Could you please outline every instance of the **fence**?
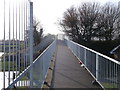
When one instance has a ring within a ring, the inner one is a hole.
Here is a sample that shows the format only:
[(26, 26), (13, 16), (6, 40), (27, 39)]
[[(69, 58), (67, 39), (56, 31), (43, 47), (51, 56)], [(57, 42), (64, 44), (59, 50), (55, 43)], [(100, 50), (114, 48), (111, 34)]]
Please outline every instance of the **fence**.
[(99, 53), (84, 46), (78, 44), (69, 40), (65, 40), (65, 41), (67, 45), (72, 51), (75, 56), (84, 64), (87, 69), (96, 80), (97, 81), (99, 82), (102, 87), (107, 88), (120, 88), (120, 62), (117, 61), (111, 58)]
[[(28, 66), (16, 79), (11, 83), (12, 84), (7, 87), (9, 88), (13, 88), (15, 86), (19, 88), (22, 86), (22, 87), (27, 88), (25, 87), (30, 87), (30, 79), (29, 81), (30, 77), (30, 71), (32, 71), (32, 87), (35, 88), (40, 88), (42, 87), (47, 74), (48, 69), (50, 64), (51, 59), (55, 51), (56, 47), (56, 39), (52, 44), (48, 46), (38, 58), (34, 61), (32, 65)], [(24, 79), (26, 76), (27, 80), (25, 79)], [(23, 81), (22, 79), (23, 78)]]
[[(55, 50), (56, 45), (56, 41), (55, 41), (52, 43), (53, 39), (51, 41), (52, 44), (39, 56), (36, 60), (33, 60), (33, 53), (37, 51), (36, 49), (40, 48), (39, 49), (39, 50), (50, 43), (49, 40), (51, 39), (45, 39), (46, 43), (46, 45), (44, 41), (38, 46), (33, 48), (33, 3), (29, 0), (4, 0), (2, 1), (3, 5), (3, 26), (0, 37), (0, 51), (2, 55), (0, 57), (0, 74), (2, 74), (2, 82), (0, 79), (0, 89), (12, 88), (17, 87), (15, 88), (28, 87), (42, 87), (42, 85), (46, 76), (47, 71), (50, 63), (51, 58)], [(43, 47), (39, 47), (42, 46), (44, 46)]]
[(41, 42), (36, 46), (33, 48), (33, 53), (38, 52), (36, 51), (41, 51), (46, 47), (52, 42), (55, 40), (55, 39), (56, 38), (51, 35), (47, 36), (44, 36), (46, 37), (42, 38)]
[[(0, 48), (2, 48), (1, 51), (3, 54), (1, 60), (2, 66), (3, 78), (2, 84), (3, 84), (1, 88), (7, 88), (22, 71), (26, 68), (27, 68), (28, 64), (27, 62), (30, 61), (28, 62), (32, 63), (33, 53), (33, 31), (32, 27), (33, 21), (33, 3), (27, 0), (3, 0), (4, 2), (4, 17), (3, 22), (4, 22), (3, 26), (4, 26), (2, 31), (1, 32), (3, 36), (3, 37), (0, 38), (1, 39), (1, 43)], [(29, 48), (30, 52), (28, 53), (26, 52)], [(21, 54), (24, 53), (24, 55)]]
[[(2, 73), (2, 78), (3, 76), (2, 82), (0, 82), (0, 89), (3, 88), (7, 88), (14, 80), (23, 70), (27, 68), (28, 64), (28, 61), (32, 63), (33, 54), (32, 50), (33, 51), (33, 31), (32, 25), (33, 23), (33, 3), (27, 0), (2, 0), (3, 8), (3, 14), (2, 12), (3, 17), (2, 22), (3, 20), (3, 28), (1, 28), (0, 43), (0, 49), (3, 54), (2, 54), (0, 62), (2, 67), (0, 68), (2, 68), (0, 72)], [(26, 52), (29, 48), (30, 52), (28, 53)], [(21, 54), (24, 53), (24, 55)]]

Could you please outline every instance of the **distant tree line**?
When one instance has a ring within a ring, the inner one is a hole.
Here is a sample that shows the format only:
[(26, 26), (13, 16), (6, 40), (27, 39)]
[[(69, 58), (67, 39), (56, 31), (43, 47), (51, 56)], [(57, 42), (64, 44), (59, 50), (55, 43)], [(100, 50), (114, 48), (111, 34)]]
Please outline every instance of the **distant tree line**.
[[(97, 51), (100, 51), (97, 49), (99, 47), (100, 48), (99, 46), (101, 41), (103, 45), (103, 43), (107, 42), (106, 44), (109, 44), (111, 42), (112, 43), (112, 41), (116, 42), (116, 40), (120, 41), (120, 2), (117, 5), (115, 5), (113, 3), (107, 3), (105, 5), (101, 5), (99, 3), (95, 2), (92, 3), (91, 2), (83, 3), (79, 7), (74, 7), (74, 6), (71, 7), (64, 12), (63, 18), (59, 21), (59, 24), (62, 27), (62, 30), (69, 38), (70, 39), (78, 43), (81, 43), (90, 46), (91, 48), (96, 49)], [(97, 48), (94, 48), (94, 45), (93, 44), (97, 44), (95, 42), (99, 42), (99, 44)], [(109, 50), (112, 49), (115, 45), (112, 46), (109, 48)], [(90, 46), (90, 44), (92, 43), (92, 45)], [(106, 48), (104, 46), (101, 47)], [(116, 45), (117, 45), (118, 43)]]

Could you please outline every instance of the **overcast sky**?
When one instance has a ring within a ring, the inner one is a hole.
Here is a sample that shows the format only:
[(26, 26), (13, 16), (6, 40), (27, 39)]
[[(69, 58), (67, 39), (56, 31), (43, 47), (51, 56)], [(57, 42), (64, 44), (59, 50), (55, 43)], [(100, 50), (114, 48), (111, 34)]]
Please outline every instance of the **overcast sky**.
[[(105, 4), (107, 2), (111, 2), (116, 3), (120, 0), (111, 0), (113, 1), (105, 0), (30, 0), (33, 1), (33, 7), (34, 17), (38, 18), (42, 25), (45, 31), (45, 33), (47, 33), (56, 34), (61, 33), (59, 27), (58, 29), (58, 25), (56, 24), (58, 19), (62, 18), (63, 17), (63, 13), (69, 8), (73, 5), (75, 6), (79, 6), (82, 2), (100, 2), (101, 4)], [(3, 2), (4, 0), (1, 0), (0, 7), (0, 32), (1, 30), (0, 34), (0, 38), (2, 37), (3, 39), (3, 15), (4, 15), (3, 11), (3, 7), (4, 3)], [(9, 0), (5, 0), (7, 2), (5, 3), (9, 2)], [(10, 1), (14, 1), (16, 0), (12, 0)], [(20, 0), (22, 1), (24, 0)], [(6, 28), (8, 28), (7, 26)]]
[(34, 4), (34, 16), (39, 19), (41, 23), (42, 23), (44, 28), (47, 33), (54, 33), (52, 34), (60, 33), (58, 26), (57, 24), (56, 26), (56, 23), (59, 18), (62, 18), (63, 14), (66, 10), (67, 9), (71, 6), (74, 5), (74, 6), (78, 6), (82, 3), (80, 2), (95, 2), (93, 1), (97, 2), (101, 2), (99, 3), (104, 4), (107, 2), (111, 2), (116, 3), (120, 0), (110, 0), (112, 1), (108, 0), (32, 0)]

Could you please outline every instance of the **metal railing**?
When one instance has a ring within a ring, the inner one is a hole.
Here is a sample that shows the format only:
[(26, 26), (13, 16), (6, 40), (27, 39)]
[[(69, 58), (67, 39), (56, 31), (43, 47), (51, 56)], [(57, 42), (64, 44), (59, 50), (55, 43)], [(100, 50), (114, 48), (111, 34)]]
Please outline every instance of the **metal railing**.
[[(29, 87), (27, 88), (36, 87), (42, 87), (44, 81), (48, 70), (51, 58), (55, 50), (56, 44), (56, 40), (46, 39), (39, 44), (38, 46), (33, 48), (33, 2), (32, 2), (29, 0), (3, 0), (3, 8), (4, 6), (3, 15), (4, 19), (3, 20), (3, 28), (1, 32), (3, 36), (0, 37), (0, 52), (2, 52), (2, 54), (0, 57), (0, 74), (2, 74), (0, 82), (0, 89), (15, 88), (15, 87), (18, 88), (25, 87), (23, 88)], [(45, 49), (45, 51), (42, 52), (40, 56), (37, 57), (37, 59), (33, 60), (33, 55), (38, 49), (41, 50), (41, 49), (44, 50)], [(46, 47), (48, 48), (47, 49), (44, 48)], [(47, 47), (48, 44), (49, 46)]]
[[(0, 82), (0, 89), (4, 88), (4, 89), (11, 85), (12, 81), (13, 83), (15, 79), (17, 79), (18, 76), (22, 74), (20, 73), (29, 66), (27, 62), (30, 61), (32, 62), (33, 52), (33, 32), (33, 4), (31, 1), (27, 0), (4, 0), (2, 1), (3, 7), (3, 11), (2, 16), (3, 14), (3, 19), (2, 19), (4, 23), (3, 22), (3, 27), (1, 28), (0, 43), (0, 52), (2, 52), (3, 53), (1, 57), (0, 58), (1, 59), (0, 62), (1, 63), (0, 65), (2, 69), (1, 69), (0, 73), (2, 73), (2, 78)], [(16, 83), (16, 87), (17, 86), (21, 83)], [(30, 52), (26, 52), (29, 48)], [(22, 54), (23, 53), (25, 54)]]
[(69, 40), (65, 40), (65, 41), (67, 45), (71, 50), (76, 57), (81, 61), (90, 73), (100, 85), (104, 88), (119, 88), (120, 90), (120, 62), (113, 59), (102, 54), (95, 51), (84, 46), (78, 44), (74, 42)]
[[(32, 84), (33, 82), (32, 88), (41, 88), (43, 85), (48, 71), (50, 64), (50, 62), (55, 51), (56, 47), (56, 40), (51, 43), (53, 44), (51, 44), (44, 50), (40, 56), (38, 56), (38, 58), (34, 61), (32, 65), (29, 66), (18, 76), (17, 77), (7, 88), (13, 88), (14, 86), (18, 88), (22, 87), (21, 86), (25, 88), (29, 88), (30, 86), (30, 79), (29, 81), (30, 77), (30, 71), (32, 71)], [(22, 79), (25, 75), (28, 80), (22, 80)], [(17, 84), (17, 83), (21, 83), (22, 84)]]
[(43, 38), (42, 38), (41, 42), (37, 45), (33, 47), (33, 53), (38, 52), (36, 51), (41, 51), (46, 47), (52, 42), (56, 39), (51, 36), (47, 36)]

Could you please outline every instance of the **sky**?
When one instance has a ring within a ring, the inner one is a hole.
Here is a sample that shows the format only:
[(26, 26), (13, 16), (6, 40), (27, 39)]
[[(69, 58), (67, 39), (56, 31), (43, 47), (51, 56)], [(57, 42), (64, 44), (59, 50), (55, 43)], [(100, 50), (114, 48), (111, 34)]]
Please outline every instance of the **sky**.
[(116, 3), (120, 0), (110, 0), (112, 1), (108, 0), (30, 0), (33, 1), (34, 5), (34, 17), (38, 18), (43, 26), (44, 30), (45, 28), (45, 33), (50, 33), (54, 34), (61, 33), (60, 28), (58, 28), (59, 26), (57, 23), (57, 21), (63, 17), (63, 14), (66, 10), (67, 9), (71, 7), (72, 5), (77, 6), (78, 6), (82, 3), (80, 2), (100, 2), (101, 4), (105, 4), (107, 2), (111, 2)]
[[(98, 2), (102, 4), (105, 4), (107, 2), (111, 2), (116, 3), (120, 0), (111, 0), (113, 1), (107, 0), (31, 0), (33, 3), (33, 9), (34, 17), (38, 19), (42, 25), (43, 29), (44, 29), (44, 33), (47, 34), (47, 33), (54, 34), (63, 33), (60, 31), (61, 29), (58, 24), (58, 20), (59, 20), (63, 17), (63, 13), (69, 8), (73, 5), (75, 6), (79, 6), (82, 2)], [(3, 34), (3, 14), (4, 16), (3, 10), (4, 0), (2, 0), (1, 0), (0, 7), (0, 29), (1, 27), (0, 32), (1, 30), (0, 34), (0, 38), (4, 36), (2, 36)], [(4, 1), (8, 2), (10, 0), (6, 0)], [(12, 0), (10, 1), (14, 1), (16, 0)]]

